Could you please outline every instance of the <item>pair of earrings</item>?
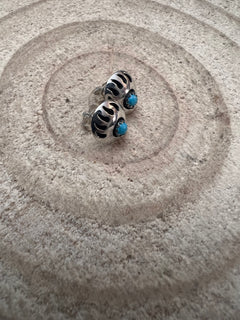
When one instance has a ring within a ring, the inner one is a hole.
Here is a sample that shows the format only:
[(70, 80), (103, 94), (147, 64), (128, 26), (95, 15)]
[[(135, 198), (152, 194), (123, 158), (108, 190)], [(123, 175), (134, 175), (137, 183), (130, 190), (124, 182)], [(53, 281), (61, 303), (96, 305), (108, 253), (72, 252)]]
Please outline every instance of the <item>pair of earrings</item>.
[(131, 76), (125, 71), (121, 70), (114, 73), (108, 80), (108, 81), (101, 86), (94, 89), (90, 95), (89, 100), (89, 111), (83, 113), (83, 124), (86, 129), (91, 130), (94, 136), (99, 139), (109, 141), (125, 135), (127, 131), (126, 116), (134, 110), (137, 103), (137, 97)]

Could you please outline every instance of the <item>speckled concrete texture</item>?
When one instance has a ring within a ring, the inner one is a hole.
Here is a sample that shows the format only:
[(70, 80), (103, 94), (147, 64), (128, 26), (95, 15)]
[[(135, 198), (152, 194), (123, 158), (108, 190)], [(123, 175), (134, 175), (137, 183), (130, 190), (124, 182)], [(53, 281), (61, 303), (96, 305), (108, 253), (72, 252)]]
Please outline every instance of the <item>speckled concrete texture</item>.
[[(240, 271), (239, 267), (240, 215), (240, 129), (239, 99), (240, 85), (240, 6), (238, 0), (127, 1), (123, 0), (85, 1), (66, 0), (14, 1), (2, 0), (0, 10), (0, 145), (1, 149), (0, 184), (0, 319), (169, 319), (240, 319)], [(135, 79), (139, 101), (136, 111), (127, 117), (129, 129), (126, 137), (108, 145), (99, 144), (82, 126), (82, 112), (87, 110), (88, 95), (95, 87), (104, 83), (113, 71), (126, 68)]]

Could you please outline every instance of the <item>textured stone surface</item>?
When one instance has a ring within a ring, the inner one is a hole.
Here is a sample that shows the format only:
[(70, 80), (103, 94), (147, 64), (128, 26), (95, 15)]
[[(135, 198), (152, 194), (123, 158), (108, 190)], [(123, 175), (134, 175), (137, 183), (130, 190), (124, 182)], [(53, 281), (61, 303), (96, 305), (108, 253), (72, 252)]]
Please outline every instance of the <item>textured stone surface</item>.
[[(239, 267), (240, 213), (239, 185), (240, 163), (239, 99), (240, 85), (240, 9), (238, 1), (213, 0), (209, 1), (145, 1), (79, 1), (71, 0), (11, 1), (3, 0), (0, 10), (0, 104), (1, 108), (0, 129), (1, 148), (0, 187), (1, 214), (0, 219), (0, 317), (6, 319), (239, 319), (240, 275)], [(128, 133), (124, 138), (112, 145), (100, 145), (81, 125), (81, 113), (87, 109), (88, 95), (95, 87), (104, 83), (113, 71), (126, 68), (135, 79), (138, 97), (138, 105), (135, 111), (127, 117)]]

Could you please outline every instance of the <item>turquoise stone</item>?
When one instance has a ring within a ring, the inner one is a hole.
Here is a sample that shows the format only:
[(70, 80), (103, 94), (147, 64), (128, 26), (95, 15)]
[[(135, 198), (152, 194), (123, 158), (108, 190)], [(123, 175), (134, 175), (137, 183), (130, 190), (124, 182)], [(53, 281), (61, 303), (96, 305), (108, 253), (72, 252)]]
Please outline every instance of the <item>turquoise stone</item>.
[(127, 124), (124, 122), (123, 122), (119, 124), (117, 128), (117, 134), (120, 135), (120, 136), (125, 134), (127, 130)]
[(128, 104), (131, 106), (135, 106), (138, 100), (137, 96), (135, 94), (131, 94), (128, 99)]

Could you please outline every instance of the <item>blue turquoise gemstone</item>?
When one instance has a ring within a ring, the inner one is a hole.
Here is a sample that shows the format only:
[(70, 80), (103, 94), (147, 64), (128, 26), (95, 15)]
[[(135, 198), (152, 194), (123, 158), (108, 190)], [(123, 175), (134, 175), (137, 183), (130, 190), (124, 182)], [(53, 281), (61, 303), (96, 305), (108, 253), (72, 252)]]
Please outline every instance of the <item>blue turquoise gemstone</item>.
[(126, 123), (124, 122), (123, 122), (119, 124), (117, 128), (117, 133), (119, 136), (124, 135), (127, 131), (127, 127), (128, 127)]
[(131, 94), (128, 99), (128, 104), (131, 106), (135, 106), (138, 100), (137, 96), (135, 94)]

